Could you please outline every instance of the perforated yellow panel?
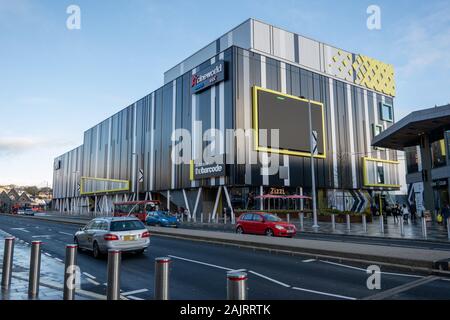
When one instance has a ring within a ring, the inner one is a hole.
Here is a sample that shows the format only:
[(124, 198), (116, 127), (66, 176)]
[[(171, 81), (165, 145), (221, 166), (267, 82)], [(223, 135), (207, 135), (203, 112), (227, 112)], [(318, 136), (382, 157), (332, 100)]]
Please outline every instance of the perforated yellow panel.
[(363, 55), (355, 55), (349, 54), (342, 51), (339, 49), (329, 62), (328, 67), (329, 72), (338, 77), (354, 83), (385, 94), (391, 96), (395, 96), (395, 89), (394, 70), (393, 66), (379, 61)]
[(355, 72), (356, 76), (355, 83), (366, 87), (370, 89), (378, 91), (391, 96), (395, 96), (395, 90), (394, 69), (392, 65), (383, 63), (379, 61), (363, 55), (357, 55), (353, 64), (353, 68)]

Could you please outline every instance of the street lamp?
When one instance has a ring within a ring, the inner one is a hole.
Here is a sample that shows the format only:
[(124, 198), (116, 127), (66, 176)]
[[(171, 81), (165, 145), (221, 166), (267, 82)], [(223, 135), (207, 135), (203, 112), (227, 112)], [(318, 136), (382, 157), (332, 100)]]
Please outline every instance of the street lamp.
[[(314, 132), (312, 126), (312, 121), (311, 100), (307, 99), (308, 103), (308, 107), (309, 125), (310, 130), (309, 134), (310, 138), (310, 148), (311, 170), (312, 189), (313, 219), (313, 228), (319, 228), (317, 216), (316, 197), (315, 173), (314, 157), (315, 151), (314, 142), (314, 138), (313, 136)], [(302, 96), (301, 99), (306, 99), (306, 98)]]

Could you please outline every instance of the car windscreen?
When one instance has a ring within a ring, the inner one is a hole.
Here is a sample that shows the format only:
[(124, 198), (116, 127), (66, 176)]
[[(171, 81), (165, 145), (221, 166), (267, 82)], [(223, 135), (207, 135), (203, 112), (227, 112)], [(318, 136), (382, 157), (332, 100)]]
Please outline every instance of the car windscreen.
[(115, 221), (111, 222), (110, 229), (110, 231), (125, 231), (138, 230), (145, 229), (145, 228), (144, 224), (140, 221), (136, 220), (127, 220), (123, 221)]
[(264, 217), (265, 220), (268, 221), (272, 222), (276, 222), (283, 221), (280, 218), (270, 214), (265, 214)]

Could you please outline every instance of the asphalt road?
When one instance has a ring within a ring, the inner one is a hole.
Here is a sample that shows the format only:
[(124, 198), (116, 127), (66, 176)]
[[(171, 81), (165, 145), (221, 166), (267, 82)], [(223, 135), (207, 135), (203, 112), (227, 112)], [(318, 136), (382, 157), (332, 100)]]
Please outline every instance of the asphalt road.
[[(154, 258), (162, 256), (172, 256), (170, 282), (170, 299), (183, 299), (194, 300), (226, 298), (226, 272), (231, 270), (246, 269), (249, 275), (248, 286), (248, 299), (361, 299), (377, 294), (383, 299), (450, 299), (450, 280), (436, 277), (423, 281), (426, 275), (400, 273), (383, 268), (381, 278), (381, 290), (368, 290), (366, 283), (368, 276), (365, 265), (354, 265), (339, 264), (329, 261), (314, 260), (306, 257), (284, 255), (192, 241), (152, 236), (150, 249), (141, 256), (130, 254), (122, 256), (121, 282), (122, 294), (131, 299), (153, 299)], [(55, 222), (5, 216), (0, 216), (0, 229), (9, 233), (26, 242), (30, 242), (37, 239), (44, 241), (43, 250), (48, 256), (59, 261), (64, 259), (65, 245), (72, 242), (77, 226)], [(102, 294), (106, 294), (106, 260), (96, 260), (87, 252), (78, 254), (78, 263), (84, 278), (91, 279), (82, 283), (82, 289)]]

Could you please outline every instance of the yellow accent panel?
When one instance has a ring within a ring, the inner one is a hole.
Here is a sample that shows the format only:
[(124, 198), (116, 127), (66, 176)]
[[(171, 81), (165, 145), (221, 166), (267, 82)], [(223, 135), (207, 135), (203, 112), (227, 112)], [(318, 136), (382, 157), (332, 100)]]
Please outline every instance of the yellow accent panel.
[[(254, 149), (255, 151), (297, 156), (307, 157), (311, 157), (311, 153), (305, 152), (301, 152), (284, 149), (276, 149), (264, 147), (259, 146), (259, 139), (258, 135), (259, 131), (258, 118), (258, 91), (263, 91), (290, 98), (301, 101), (308, 102), (308, 99), (303, 99), (296, 96), (286, 94), (276, 91), (259, 87), (254, 85), (253, 90), (253, 118), (254, 140)], [(314, 158), (325, 159), (326, 157), (326, 139), (327, 141), (325, 122), (324, 107), (323, 103), (311, 100), (311, 106), (316, 106), (322, 108), (322, 123), (324, 135), (323, 142), (323, 146), (324, 154), (320, 155), (314, 155)]]
[(190, 179), (191, 181), (194, 180), (194, 160), (190, 160)]
[(394, 68), (392, 65), (384, 63), (366, 56), (362, 55), (358, 55), (353, 64), (353, 68), (357, 76), (356, 77), (355, 82), (356, 84), (364, 86), (368, 88), (391, 96), (395, 96), (396, 92), (394, 74)]

